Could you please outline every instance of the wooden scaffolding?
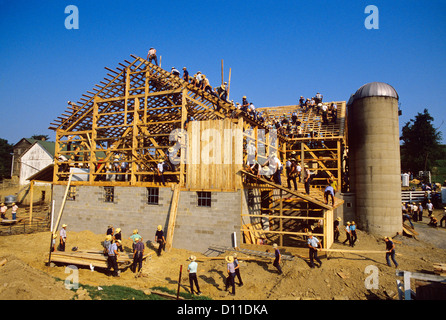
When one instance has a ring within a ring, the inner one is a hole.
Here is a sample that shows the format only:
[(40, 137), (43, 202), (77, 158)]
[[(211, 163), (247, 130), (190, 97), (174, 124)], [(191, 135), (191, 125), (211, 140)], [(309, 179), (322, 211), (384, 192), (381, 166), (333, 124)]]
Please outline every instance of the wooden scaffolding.
[[(53, 175), (53, 184), (66, 185), (69, 175), (74, 174), (70, 185), (163, 187), (157, 177), (157, 165), (161, 160), (167, 164), (164, 174), (166, 186), (180, 190), (201, 190), (254, 192), (269, 199), (270, 207), (262, 207), (259, 212), (242, 212), (242, 233), (253, 231), (245, 225), (256, 225), (252, 222), (264, 218), (264, 214), (268, 214), (272, 228), (257, 230), (258, 239), (267, 235), (279, 235), (281, 244), (285, 235), (302, 237), (315, 224), (324, 226), (319, 234), (327, 240), (332, 236), (333, 209), (343, 203), (337, 198), (334, 206), (324, 204), (323, 189), (329, 177), (341, 185), (343, 180), (343, 170), (342, 156), (345, 149), (345, 102), (338, 103), (338, 120), (332, 124), (322, 127), (320, 116), (297, 106), (276, 107), (257, 109), (265, 115), (266, 121), (252, 116), (214, 94), (203, 90), (142, 58), (132, 55), (133, 61), (125, 60), (115, 69), (106, 68), (107, 76), (76, 103), (69, 103), (67, 110), (51, 123), (50, 129), (56, 130), (55, 157)], [(293, 192), (286, 187), (285, 171), (282, 187), (268, 181), (257, 180), (253, 183), (244, 182), (248, 143), (253, 143), (258, 151), (255, 158), (262, 164), (271, 152), (276, 152), (284, 164), (291, 157), (295, 157), (302, 163), (309, 164), (315, 178), (310, 195)], [(272, 129), (268, 122), (285, 114), (291, 118), (292, 112), (297, 112), (299, 120), (304, 128), (302, 137), (290, 136)], [(211, 149), (213, 164), (203, 163), (201, 156), (203, 150)], [(324, 240), (326, 248), (330, 241)]]

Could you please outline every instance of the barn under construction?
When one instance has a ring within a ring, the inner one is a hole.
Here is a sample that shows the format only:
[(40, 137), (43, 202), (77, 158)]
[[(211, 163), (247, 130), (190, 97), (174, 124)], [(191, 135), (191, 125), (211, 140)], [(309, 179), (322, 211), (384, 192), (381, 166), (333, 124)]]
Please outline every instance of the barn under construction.
[[(304, 246), (308, 230), (321, 240), (324, 248), (329, 248), (333, 242), (333, 221), (351, 208), (351, 202), (338, 195), (349, 193), (348, 163), (347, 106), (345, 101), (323, 102), (337, 106), (337, 117), (327, 124), (315, 108), (306, 108), (296, 105), (256, 109), (264, 115), (262, 120), (238, 109), (236, 105), (181, 78), (139, 57), (132, 55), (130, 61), (125, 60), (115, 69), (107, 69), (107, 76), (76, 103), (70, 103), (67, 110), (49, 126), (56, 132), (55, 164), (40, 173), (52, 175), (54, 212), (63, 212), (61, 223), (67, 224), (72, 231), (90, 230), (96, 233), (104, 233), (109, 225), (121, 228), (125, 237), (136, 228), (145, 240), (153, 240), (157, 226), (161, 225), (165, 231), (167, 246), (204, 252), (209, 246), (218, 245), (236, 247), (241, 243), (271, 244), (276, 243), (282, 246)], [(269, 174), (252, 174), (246, 164), (249, 156), (253, 156), (260, 165), (265, 165), (274, 153), (284, 165), (293, 158), (303, 167), (307, 164), (313, 176), (310, 192), (306, 193), (301, 181), (296, 190), (287, 186), (286, 169), (282, 173), (281, 183), (271, 179)], [(290, 124), (287, 131), (276, 130), (270, 124), (285, 119), (293, 119), (300, 133)], [(324, 189), (330, 183), (339, 186), (333, 203), (324, 201)], [(163, 171), (161, 175), (158, 171), (159, 165)]]

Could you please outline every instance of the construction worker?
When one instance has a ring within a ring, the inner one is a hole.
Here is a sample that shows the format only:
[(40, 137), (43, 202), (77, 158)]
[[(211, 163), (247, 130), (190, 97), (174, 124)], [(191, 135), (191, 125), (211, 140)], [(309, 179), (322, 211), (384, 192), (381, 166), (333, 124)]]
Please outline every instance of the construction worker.
[(280, 275), (281, 274), (283, 273), (281, 267), (280, 268), (281, 258), (281, 254), (279, 249), (278, 248), (277, 243), (276, 245), (274, 242), (273, 247), (275, 251), (275, 259), (273, 263), (273, 266), (276, 267)]
[(171, 73), (174, 75), (179, 77), (180, 76), (180, 72), (174, 67), (171, 68)]
[(1, 203), (0, 206), (0, 211), (1, 217), (2, 219), (6, 219), (6, 215), (5, 215), (7, 210), (7, 206), (3, 203)]
[(147, 59), (145, 60), (147, 60), (151, 63), (153, 61), (155, 61), (156, 66), (158, 66), (157, 56), (156, 53), (156, 49), (152, 47), (151, 47), (148, 52)]
[(390, 237), (385, 237), (384, 239), (386, 243), (386, 261), (388, 266), (391, 266), (390, 259), (390, 257), (397, 268), (398, 266), (398, 264), (395, 258), (395, 245)]
[(445, 222), (445, 228), (446, 226), (446, 207), (444, 207), (444, 210), (442, 218), (440, 220), (440, 227), (442, 227), (443, 223), (444, 220)]
[(139, 273), (142, 267), (142, 263), (144, 251), (144, 244), (141, 240), (141, 238), (136, 238), (136, 242), (133, 250), (133, 262), (132, 269), (135, 274), (137, 267)]
[(155, 236), (155, 242), (157, 242), (159, 246), (158, 245), (157, 255), (160, 256), (166, 242), (165, 238), (164, 237), (164, 233), (160, 224), (159, 226), (158, 224), (157, 229)]
[(311, 174), (308, 165), (304, 165), (304, 183), (306, 194), (310, 195), (310, 188), (311, 178)]
[(113, 240), (112, 235), (108, 234), (105, 239), (103, 243), (103, 247), (104, 247), (103, 251), (104, 255), (108, 256), (108, 248), (112, 242)]
[(351, 246), (354, 247), (355, 243), (357, 240), (357, 238), (356, 225), (354, 221), (352, 221), (351, 224), (350, 228), (351, 236)]
[(118, 268), (117, 259), (119, 254), (118, 251), (118, 245), (119, 245), (121, 241), (119, 239), (117, 242), (113, 242), (109, 245), (107, 255), (107, 270), (110, 275), (110, 270), (113, 269), (113, 273), (111, 274), (115, 277), (118, 276)]
[(140, 238), (142, 242), (143, 240), (142, 236), (138, 234), (138, 229), (134, 229), (133, 232), (133, 233), (128, 239), (133, 241), (132, 248), (133, 251), (134, 249), (134, 247), (136, 243), (136, 239), (139, 238)]
[(346, 234), (346, 238), (343, 243), (344, 245), (348, 240), (350, 247), (351, 245), (351, 235), (350, 226), (350, 222), (347, 222), (346, 225), (345, 230)]
[(60, 240), (59, 245), (59, 251), (65, 251), (65, 248), (67, 236), (66, 229), (67, 225), (63, 223), (62, 228), (60, 231), (59, 240)]
[(164, 161), (163, 159), (159, 159), (158, 161), (157, 168), (157, 174), (159, 178), (159, 180), (163, 185), (164, 186), (166, 185), (165, 181), (164, 172)]
[[(121, 228), (117, 228), (113, 237), (114, 241), (122, 240)], [(122, 252), (123, 252), (123, 248), (121, 245), (118, 249)]]
[(186, 67), (183, 67), (183, 75), (182, 77), (184, 81), (189, 82), (189, 73)]
[(17, 213), (18, 207), (16, 204), (17, 203), (12, 203), (12, 208), (11, 206), (12, 214), (12, 220), (16, 220)]
[(332, 203), (332, 207), (334, 204), (334, 188), (330, 185), (326, 187), (324, 191), (324, 199), (326, 204), (329, 204), (329, 198), (330, 196)]
[(228, 277), (227, 276), (225, 287), (225, 291), (227, 291), (229, 286), (233, 287), (232, 288), (232, 292), (229, 294), (234, 295), (235, 295), (235, 272), (234, 257), (232, 256), (226, 256), (225, 259), (227, 263), (227, 267)]
[(339, 241), (340, 230), (339, 229), (339, 224), (341, 220), (340, 216), (339, 218), (338, 216), (337, 218), (334, 222), (334, 241), (337, 242)]
[(243, 282), (241, 278), (240, 269), (240, 265), (237, 258), (237, 253), (235, 253), (233, 254), (234, 260), (235, 272), (235, 276), (236, 276), (239, 282), (239, 286), (243, 286)]
[(189, 258), (190, 263), (188, 266), (187, 270), (189, 273), (189, 279), (191, 294), (194, 294), (194, 282), (197, 290), (197, 295), (201, 295), (201, 291), (200, 291), (198, 283), (197, 274), (198, 265), (196, 261), (195, 262), (196, 258), (193, 254)]
[(321, 261), (318, 257), (317, 253), (320, 249), (320, 243), (318, 239), (314, 236), (313, 236), (312, 232), (308, 232), (307, 235), (308, 236), (307, 243), (309, 249), (310, 267), (313, 268), (315, 267), (314, 262), (315, 259), (319, 264), (318, 268), (319, 267), (323, 266)]

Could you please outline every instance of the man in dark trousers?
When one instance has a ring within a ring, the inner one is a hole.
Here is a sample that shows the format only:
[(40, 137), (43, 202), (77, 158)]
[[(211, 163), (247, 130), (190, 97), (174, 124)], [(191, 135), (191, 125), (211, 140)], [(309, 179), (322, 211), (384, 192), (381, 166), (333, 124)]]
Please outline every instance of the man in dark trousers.
[(119, 246), (121, 242), (119, 239), (118, 241), (111, 243), (108, 248), (107, 263), (107, 270), (110, 275), (111, 268), (113, 271), (112, 275), (115, 277), (119, 276), (118, 275), (118, 269), (117, 258), (119, 254), (118, 251), (118, 244)]
[(386, 261), (388, 266), (391, 266), (390, 257), (397, 268), (398, 266), (398, 264), (395, 258), (395, 246), (391, 238), (389, 237), (385, 237), (384, 239), (386, 243)]
[(309, 249), (310, 267), (313, 268), (315, 267), (314, 262), (315, 259), (319, 264), (319, 267), (321, 267), (322, 263), (320, 259), (318, 257), (317, 253), (320, 249), (320, 244), (319, 240), (315, 237), (313, 236), (312, 232), (308, 232), (308, 238), (307, 242)]
[(164, 233), (160, 224), (159, 226), (158, 224), (157, 229), (155, 236), (155, 242), (157, 242), (159, 246), (158, 245), (157, 255), (160, 256), (161, 256), (162, 251), (166, 242), (164, 235)]
[(339, 226), (341, 219), (339, 216), (334, 222), (334, 241), (336, 242), (340, 241), (339, 240), (340, 233)]
[(275, 250), (275, 259), (273, 265), (275, 267), (276, 267), (280, 275), (281, 274), (283, 273), (281, 267), (280, 268), (281, 258), (281, 254), (279, 249), (278, 248), (277, 243), (276, 245), (274, 242), (273, 247)]
[(239, 283), (239, 286), (243, 286), (243, 282), (241, 278), (240, 270), (240, 266), (237, 258), (237, 254), (235, 253), (233, 254), (234, 260), (234, 264), (235, 274), (238, 279)]
[(142, 267), (142, 262), (143, 258), (144, 250), (145, 249), (144, 244), (141, 240), (141, 238), (137, 238), (136, 241), (134, 248), (133, 257), (133, 263), (132, 268), (133, 266), (133, 272), (135, 273), (137, 268), (139, 269), (137, 270), (139, 273)]

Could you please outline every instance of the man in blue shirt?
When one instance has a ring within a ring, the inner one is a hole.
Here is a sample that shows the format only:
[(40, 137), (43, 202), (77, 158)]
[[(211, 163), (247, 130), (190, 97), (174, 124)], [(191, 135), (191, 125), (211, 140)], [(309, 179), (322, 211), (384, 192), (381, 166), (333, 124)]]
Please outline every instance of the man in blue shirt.
[(227, 263), (227, 268), (228, 276), (226, 280), (225, 292), (228, 288), (230, 284), (232, 288), (232, 290), (231, 295), (235, 295), (235, 272), (234, 257), (232, 256), (226, 256), (225, 259)]
[(325, 203), (328, 204), (329, 202), (328, 198), (331, 197), (332, 205), (334, 205), (334, 190), (332, 186), (330, 185), (325, 188), (324, 195)]
[(188, 266), (189, 278), (191, 294), (194, 294), (194, 282), (197, 290), (197, 295), (201, 295), (201, 292), (199, 288), (197, 277), (196, 272), (197, 274), (197, 269), (198, 265), (196, 261), (195, 263), (196, 257), (192, 255), (189, 259), (191, 262)]
[(110, 271), (113, 267), (113, 271), (112, 275), (115, 277), (119, 276), (118, 275), (118, 271), (117, 256), (119, 255), (118, 250), (118, 244), (119, 246), (121, 242), (122, 241), (118, 240), (115, 242), (110, 244), (108, 248), (107, 265), (107, 270), (110, 275)]
[(318, 268), (319, 267), (321, 267), (322, 263), (320, 259), (318, 258), (317, 253), (320, 249), (320, 244), (319, 240), (315, 237), (313, 235), (310, 231), (308, 234), (308, 238), (307, 243), (309, 248), (310, 266), (312, 268), (314, 268), (314, 260), (316, 260), (319, 264)]

